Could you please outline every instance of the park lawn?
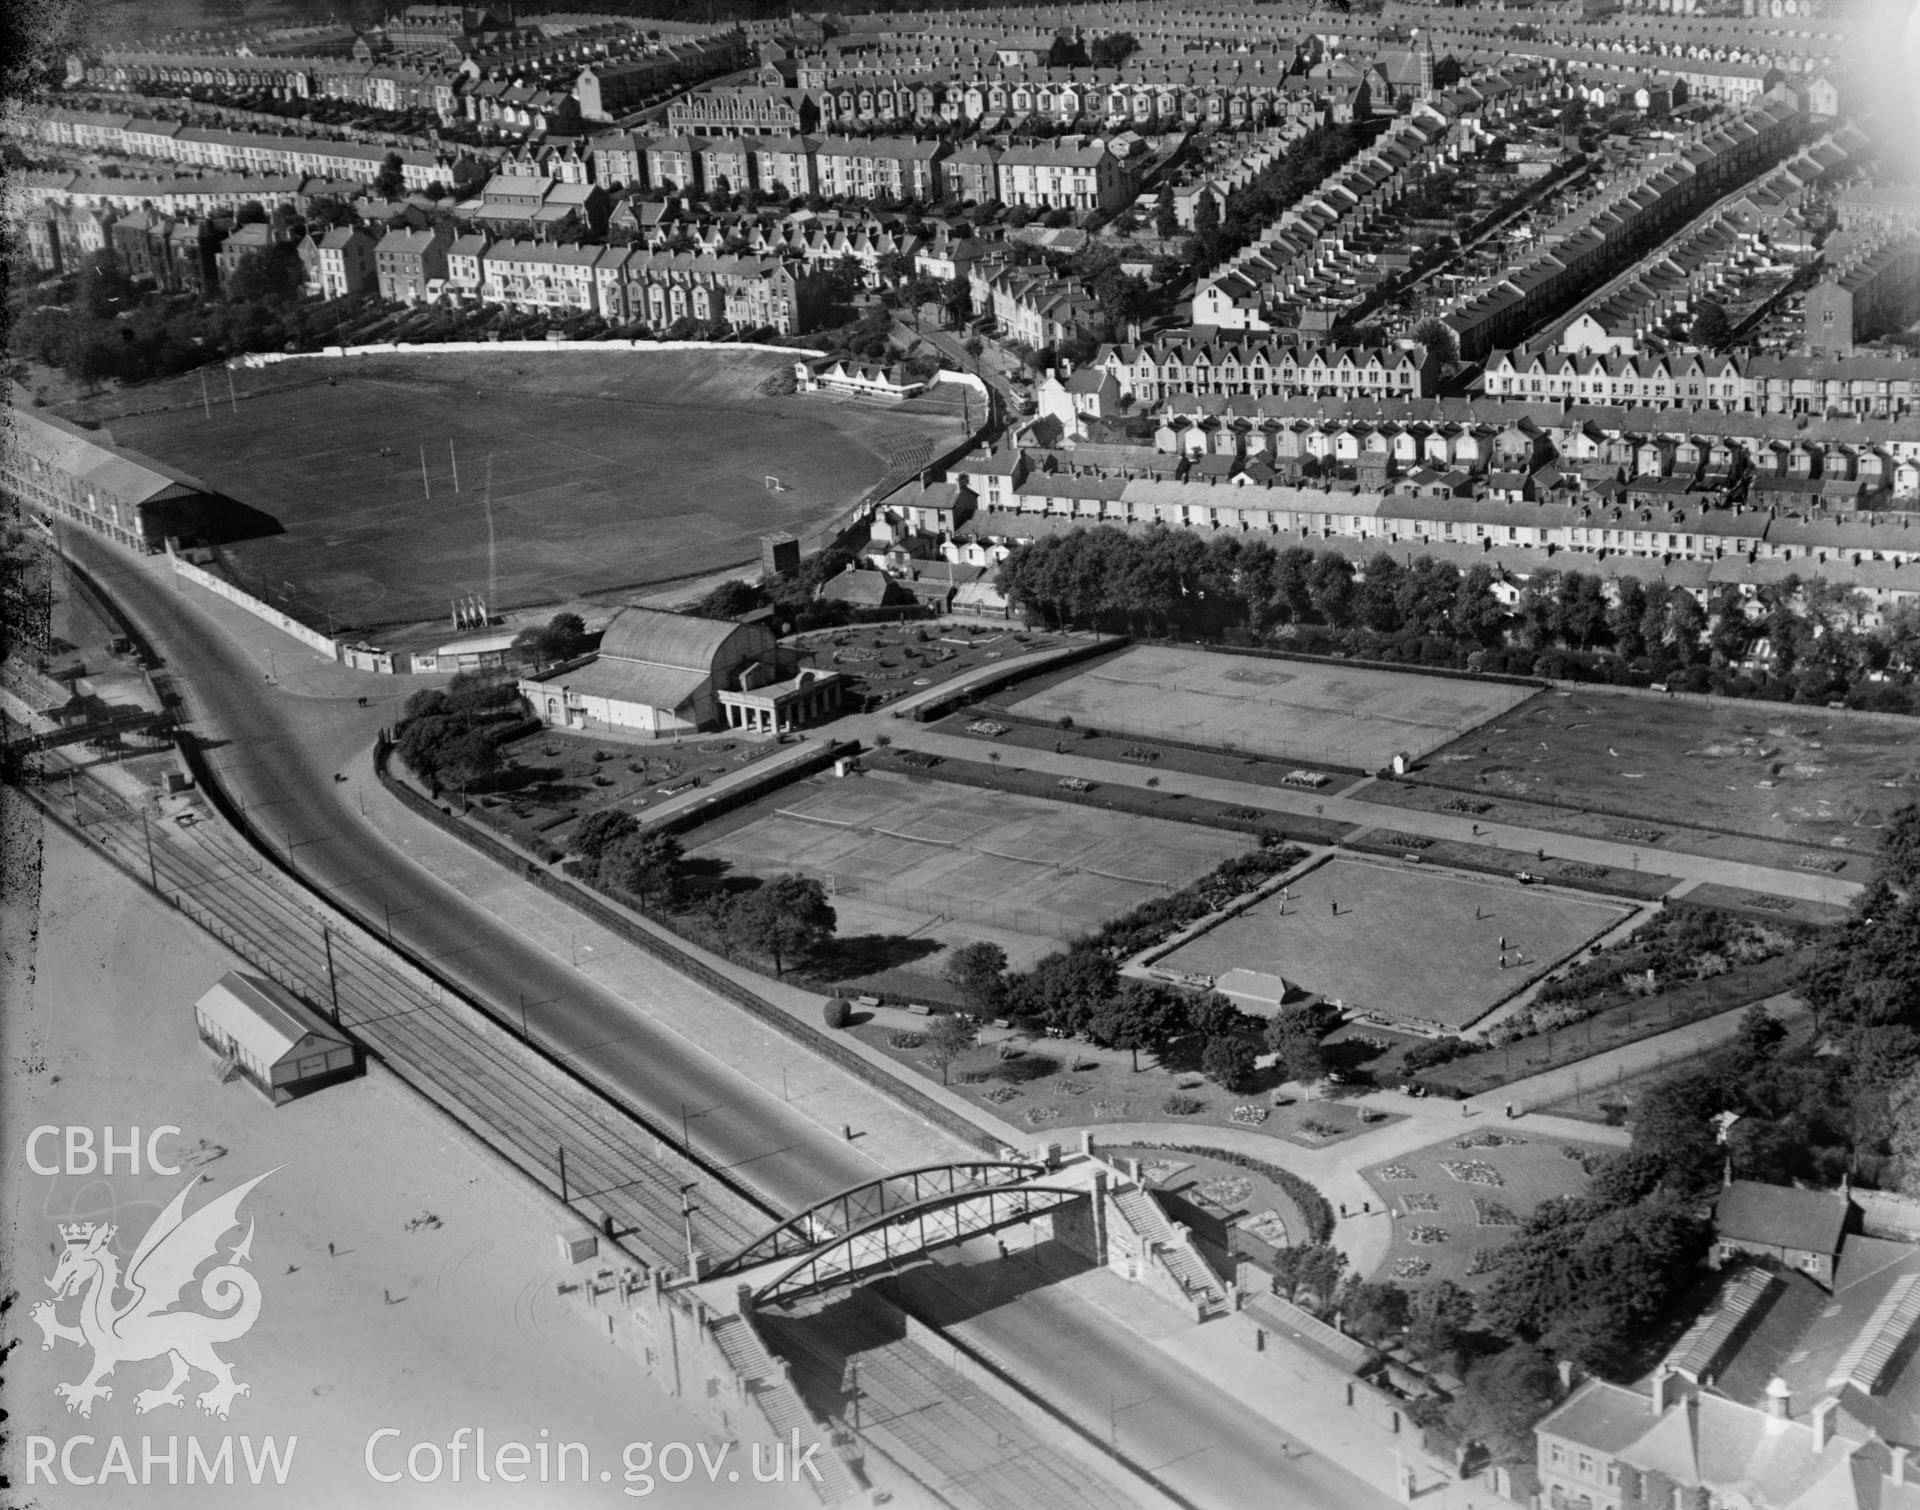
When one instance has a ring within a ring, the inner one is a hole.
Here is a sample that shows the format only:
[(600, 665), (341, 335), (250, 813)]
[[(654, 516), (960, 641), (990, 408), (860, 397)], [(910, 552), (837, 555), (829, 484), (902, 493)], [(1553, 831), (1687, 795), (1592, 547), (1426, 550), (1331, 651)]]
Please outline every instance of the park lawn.
[(1482, 1117), (1464, 1121), (1458, 1133), (1427, 1147), (1365, 1168), (1360, 1172), (1385, 1203), (1393, 1226), (1392, 1244), (1379, 1277), (1409, 1284), (1449, 1280), (1471, 1290), (1485, 1290), (1492, 1282), (1491, 1256), (1545, 1200), (1584, 1192), (1588, 1179), (1574, 1152), (1604, 1153), (1602, 1147), (1512, 1131), (1508, 1125)]
[(1874, 852), (1888, 817), (1920, 789), (1920, 743), (1911, 720), (1775, 703), (1709, 704), (1701, 699), (1647, 697), (1582, 686), (1578, 691), (1547, 691), (1431, 755), (1419, 768), (1422, 779), (1486, 798), (1513, 797), (1648, 819), (1655, 823), (1722, 829), (1829, 851), (1805, 863), (1844, 874), (1846, 852)]
[[(1483, 793), (1468, 795), (1449, 787), (1426, 784), (1430, 769), (1414, 780), (1373, 781), (1352, 794), (1357, 800), (1390, 808), (1446, 813), (1543, 831), (1609, 840), (1639, 847), (1644, 871), (1658, 871), (1662, 853), (1668, 851), (1782, 869), (1815, 867), (1821, 872), (1860, 880), (1870, 868), (1870, 857), (1864, 854), (1849, 855), (1777, 840), (1686, 826), (1677, 822), (1652, 822), (1508, 796), (1496, 797)], [(1384, 813), (1380, 822), (1392, 822)]]
[(510, 769), (499, 783), (507, 788), (476, 795), (468, 803), (468, 814), (534, 852), (543, 845), (564, 852), (580, 821), (593, 813), (614, 809), (643, 817), (649, 804), (692, 783), (705, 784), (778, 750), (775, 741), (719, 736), (672, 742), (633, 742), (545, 727), (500, 747)]
[(786, 643), (810, 656), (814, 665), (840, 673), (848, 682), (850, 701), (876, 707), (926, 690), (1004, 659), (1067, 647), (1069, 641), (1062, 636), (1001, 626), (937, 622), (909, 621), (897, 624), (857, 625), (796, 635)]
[[(1161, 1066), (1143, 1053), (1140, 1072), (1132, 1071), (1128, 1055), (1072, 1041), (1041, 1038), (1017, 1045), (1015, 1055), (1003, 1059), (999, 1043), (974, 1047), (948, 1068), (947, 1088), (1006, 1121), (1037, 1131), (1079, 1128), (1121, 1122), (1168, 1123), (1170, 1139), (1180, 1127), (1234, 1126), (1307, 1148), (1324, 1147), (1403, 1120), (1400, 1116), (1329, 1099), (1300, 1100), (1279, 1088), (1275, 1071), (1261, 1072), (1259, 1089), (1232, 1094), (1194, 1071)], [(943, 1079), (911, 1032), (860, 1022), (851, 1031), (898, 1062), (938, 1084)]]

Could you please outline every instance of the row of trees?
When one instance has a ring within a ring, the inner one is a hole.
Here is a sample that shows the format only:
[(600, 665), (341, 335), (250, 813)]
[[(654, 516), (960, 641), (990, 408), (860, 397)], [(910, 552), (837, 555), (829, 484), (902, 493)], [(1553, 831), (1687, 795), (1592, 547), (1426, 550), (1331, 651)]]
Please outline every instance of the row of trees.
[(683, 847), (673, 834), (642, 827), (632, 815), (614, 809), (590, 814), (577, 827), (571, 843), (591, 880), (601, 888), (633, 897), (647, 908), (686, 916), (730, 955), (739, 948), (767, 959), (778, 975), (817, 956), (834, 938), (838, 919), (820, 881), (795, 875), (775, 876), (743, 889), (699, 889), (692, 886)]
[[(195, 296), (167, 294), (135, 281), (111, 248), (91, 253), (75, 272), (14, 302), (8, 348), (13, 356), (60, 369), (90, 389), (110, 379), (133, 381), (177, 374), (238, 352), (312, 347), (337, 337), (340, 315), (336, 306), (304, 301), (305, 271), (292, 238), (243, 254), (225, 280), (220, 300), (204, 302)], [(241, 210), (248, 219), (268, 220), (266, 209), (256, 204)], [(286, 232), (297, 239), (302, 227), (296, 223)], [(274, 218), (285, 220), (286, 206)]]
[[(1358, 567), (1344, 554), (1223, 533), (1209, 538), (1156, 525), (1138, 533), (1104, 525), (1043, 538), (1015, 549), (999, 567), (999, 587), (1029, 618), (1050, 624), (1320, 649), (1445, 666), (1575, 677), (1636, 676), (1704, 689), (1818, 701), (1868, 687), (1874, 673), (1904, 670), (1920, 660), (1920, 611), (1909, 605), (1869, 630), (1865, 596), (1820, 578), (1786, 577), (1750, 597), (1730, 584), (1715, 589), (1704, 606), (1690, 591), (1570, 569), (1543, 568), (1529, 577), (1510, 607), (1497, 592), (1504, 580), (1489, 564), (1460, 568), (1430, 557), (1378, 551)], [(1905, 710), (1904, 687), (1875, 688), (1874, 705)], [(1763, 673), (1748, 669), (1763, 640), (1769, 652)]]

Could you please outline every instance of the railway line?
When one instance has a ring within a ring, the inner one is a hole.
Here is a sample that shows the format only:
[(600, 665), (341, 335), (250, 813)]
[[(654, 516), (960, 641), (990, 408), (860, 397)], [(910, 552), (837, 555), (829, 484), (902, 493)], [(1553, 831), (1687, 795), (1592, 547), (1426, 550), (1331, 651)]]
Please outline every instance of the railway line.
[(692, 1216), (694, 1241), (711, 1254), (731, 1252), (766, 1226), (772, 1208), (725, 1186), (673, 1144), (669, 1133), (607, 1103), (608, 1089), (580, 1084), (559, 1069), (544, 1069), (511, 1027), (426, 975), (351, 922), (323, 918), (223, 824), (207, 820), (183, 829), (144, 815), (90, 780), (59, 794), (40, 787), (42, 805), (265, 973), (352, 1032), (374, 1055), (557, 1196), (562, 1195), (561, 1150), (565, 1149), (565, 1199), (577, 1209), (610, 1217), (621, 1242), (650, 1264), (685, 1269), (686, 1219), (680, 1203), (684, 1185), (700, 1185)]

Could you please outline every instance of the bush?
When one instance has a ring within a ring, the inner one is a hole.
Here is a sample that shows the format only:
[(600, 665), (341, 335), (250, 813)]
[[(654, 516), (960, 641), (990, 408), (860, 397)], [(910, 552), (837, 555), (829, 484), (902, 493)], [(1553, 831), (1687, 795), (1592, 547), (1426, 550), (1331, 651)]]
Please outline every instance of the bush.
[(829, 1029), (839, 1030), (848, 1026), (852, 1017), (852, 1004), (842, 998), (835, 998), (826, 1002), (823, 1008), (823, 1020)]
[(1191, 1145), (1150, 1144), (1145, 1146), (1159, 1150), (1213, 1158), (1254, 1172), (1276, 1184), (1300, 1210), (1306, 1225), (1308, 1244), (1325, 1244), (1330, 1240), (1334, 1226), (1334, 1215), (1331, 1205), (1315, 1186), (1291, 1170), (1229, 1149)]

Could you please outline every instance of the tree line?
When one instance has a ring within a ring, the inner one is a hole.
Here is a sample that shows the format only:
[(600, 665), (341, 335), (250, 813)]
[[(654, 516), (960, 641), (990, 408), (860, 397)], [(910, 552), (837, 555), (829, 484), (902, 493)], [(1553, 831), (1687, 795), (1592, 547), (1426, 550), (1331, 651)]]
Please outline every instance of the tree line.
[(1787, 576), (1749, 596), (1730, 584), (1714, 588), (1704, 605), (1687, 589), (1546, 566), (1529, 576), (1509, 605), (1504, 577), (1488, 563), (1462, 569), (1428, 555), (1379, 550), (1358, 566), (1343, 553), (1231, 534), (1201, 535), (1156, 524), (1138, 532), (1102, 525), (1041, 538), (1014, 549), (999, 568), (998, 585), (1016, 608), (1038, 623), (1354, 656), (1438, 667), (1558, 678), (1668, 683), (1691, 691), (1821, 702), (1840, 697), (1884, 711), (1914, 711), (1908, 670), (1920, 657), (1920, 606), (1906, 605), (1872, 628), (1865, 595), (1817, 577)]
[(239, 352), (314, 348), (338, 337), (339, 305), (305, 299), (305, 271), (296, 246), (309, 225), (317, 235), (332, 224), (350, 223), (352, 213), (337, 201), (316, 201), (304, 222), (286, 205), (269, 214), (257, 201), (241, 208), (236, 224), (271, 223), (285, 239), (241, 255), (225, 279), (218, 299), (204, 300), (196, 293), (167, 293), (131, 276), (118, 252), (105, 248), (88, 255), (76, 269), (49, 283), (18, 292), (10, 302), (9, 354), (61, 370), (91, 390), (112, 379), (128, 382), (179, 374)]

